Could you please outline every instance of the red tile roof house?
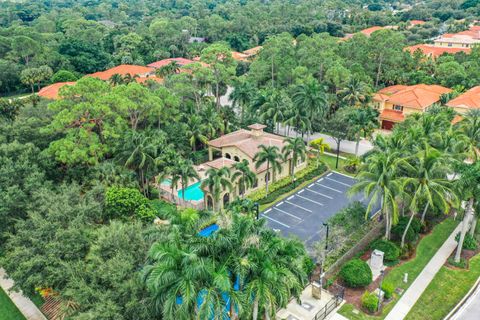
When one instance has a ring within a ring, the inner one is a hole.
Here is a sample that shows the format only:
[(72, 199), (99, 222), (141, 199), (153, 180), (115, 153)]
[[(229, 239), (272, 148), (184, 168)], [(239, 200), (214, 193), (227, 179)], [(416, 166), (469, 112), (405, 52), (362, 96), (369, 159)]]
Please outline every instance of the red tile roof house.
[(466, 114), (469, 111), (475, 109), (480, 109), (480, 85), (472, 88), (466, 92), (449, 101), (446, 105), (453, 108), (456, 112), (462, 115)]
[(377, 109), (379, 110), (380, 114), (381, 128), (387, 130), (391, 130), (396, 123), (403, 122), (406, 116), (413, 113), (419, 113), (427, 111), (429, 107), (438, 102), (443, 94), (449, 93), (453, 90), (437, 85), (430, 85), (420, 84), (411, 86), (401, 85), (394, 85), (380, 90), (374, 95), (373, 100)]
[(50, 85), (43, 88), (38, 92), (38, 96), (39, 96), (46, 99), (55, 100), (59, 98), (59, 89), (67, 85), (73, 85), (77, 82), (59, 82)]
[(140, 83), (146, 82), (148, 80), (152, 80), (158, 82), (162, 82), (162, 79), (155, 76), (155, 69), (151, 67), (148, 67), (136, 65), (128, 65), (124, 64), (102, 71), (87, 75), (88, 76), (97, 78), (106, 81), (110, 80), (110, 79), (114, 74), (118, 74), (124, 76), (128, 74), (133, 77), (137, 75), (136, 81)]
[(147, 67), (149, 67), (157, 69), (165, 66), (171, 64), (169, 63), (176, 62), (180, 67), (196, 62), (194, 61), (189, 59), (183, 58), (167, 58), (169, 59), (165, 59), (154, 62), (147, 65)]
[(471, 48), (467, 48), (445, 47), (440, 47), (432, 45), (424, 44), (421, 44), (417, 45), (411, 46), (404, 48), (405, 51), (409, 51), (412, 55), (413, 54), (418, 50), (419, 50), (426, 56), (431, 58), (435, 60), (435, 59), (439, 57), (443, 54), (455, 54), (461, 52), (468, 54), (471, 52)]

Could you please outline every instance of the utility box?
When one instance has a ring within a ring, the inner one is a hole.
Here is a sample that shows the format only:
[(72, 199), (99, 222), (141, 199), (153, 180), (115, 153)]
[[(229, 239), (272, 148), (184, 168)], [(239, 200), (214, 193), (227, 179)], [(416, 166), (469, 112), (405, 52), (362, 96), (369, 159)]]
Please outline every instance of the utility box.
[(312, 281), (312, 297), (319, 300), (321, 299), (321, 284), (318, 282), (314, 281), (313, 283)]

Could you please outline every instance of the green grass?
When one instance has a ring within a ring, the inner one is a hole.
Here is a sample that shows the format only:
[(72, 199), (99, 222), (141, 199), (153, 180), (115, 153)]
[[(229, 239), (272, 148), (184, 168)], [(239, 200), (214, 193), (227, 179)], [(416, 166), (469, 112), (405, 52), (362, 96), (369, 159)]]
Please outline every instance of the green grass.
[(426, 289), (407, 316), (407, 319), (418, 320), (440, 320), (444, 318), (467, 293), (474, 284), (480, 275), (480, 254), (478, 254), (470, 260), (469, 270), (455, 269), (451, 269), (443, 266)]
[(330, 169), (336, 171), (352, 176), (352, 174), (345, 171), (343, 168), (346, 162), (344, 159), (339, 159), (339, 163), (338, 168), (339, 169), (335, 168), (336, 162), (336, 157), (324, 154), (323, 154), (319, 156), (319, 159), (325, 163)]
[[(416, 256), (408, 262), (404, 263), (390, 271), (385, 278), (385, 281), (392, 282), (395, 288), (400, 288), (407, 289), (446, 240), (453, 231), (459, 222), (449, 218), (433, 228), (432, 232), (421, 240), (417, 247)], [(393, 301), (383, 308), (381, 316), (371, 316), (367, 315), (362, 312), (358, 314), (353, 313), (354, 305), (346, 304), (340, 308), (339, 313), (348, 318), (353, 320), (376, 319), (383, 319), (393, 307), (400, 297), (394, 295)], [(409, 273), (408, 283), (404, 283), (403, 280), (404, 273)]]
[(6, 293), (1, 289), (0, 290), (0, 320), (25, 320), (25, 318), (10, 299)]

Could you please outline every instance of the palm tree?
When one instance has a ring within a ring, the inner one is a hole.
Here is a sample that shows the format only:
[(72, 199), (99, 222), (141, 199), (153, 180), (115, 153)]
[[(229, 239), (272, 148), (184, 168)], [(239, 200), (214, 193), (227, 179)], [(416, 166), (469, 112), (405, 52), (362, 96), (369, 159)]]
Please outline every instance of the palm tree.
[(230, 178), (230, 171), (228, 167), (222, 167), (221, 169), (211, 168), (206, 171), (206, 178), (202, 182), (202, 188), (207, 189), (214, 199), (214, 208), (218, 211), (220, 200), (220, 196), (223, 191), (227, 189), (231, 192), (232, 184)]
[[(311, 79), (303, 84), (298, 85), (294, 90), (294, 92), (292, 96), (292, 100), (294, 104), (296, 109), (304, 111), (308, 119), (310, 124), (314, 122), (314, 116), (321, 117), (326, 115), (328, 108), (327, 98), (323, 88), (315, 79)], [(308, 126), (307, 133), (309, 136), (311, 127)]]
[(353, 194), (363, 191), (366, 197), (370, 198), (366, 213), (367, 217), (371, 212), (373, 207), (380, 201), (380, 210), (385, 219), (385, 237), (390, 240), (391, 229), (398, 221), (398, 206), (396, 198), (402, 194), (401, 181), (397, 175), (399, 158), (400, 154), (397, 152), (392, 152), (388, 154), (380, 153), (373, 154), (367, 158), (366, 162), (361, 169), (358, 175), (358, 182), (352, 186), (348, 193)]
[(235, 84), (234, 88), (229, 97), (231, 99), (233, 107), (239, 107), (241, 116), (240, 117), (240, 123), (243, 124), (244, 122), (244, 117), (245, 107), (249, 104), (253, 97), (254, 88), (252, 84), (245, 80), (244, 81), (240, 81)]
[(280, 129), (280, 123), (285, 120), (285, 113), (288, 108), (289, 100), (287, 96), (284, 93), (277, 90), (274, 90), (267, 98), (261, 107), (262, 112), (260, 116), (263, 122), (271, 120), (273, 124), (276, 129), (276, 133), (278, 134)]
[(298, 161), (300, 159), (305, 162), (307, 149), (306, 148), (305, 143), (302, 138), (298, 137), (296, 138), (287, 138), (286, 143), (282, 149), (282, 153), (284, 157), (285, 163), (289, 158), (291, 159), (290, 168), (290, 173), (293, 180), (295, 172), (294, 171)]
[(193, 151), (196, 151), (196, 147), (198, 143), (199, 142), (203, 144), (205, 144), (208, 140), (207, 136), (204, 135), (205, 129), (206, 129), (204, 125), (202, 123), (202, 119), (199, 117), (201, 116), (193, 115), (189, 118), (186, 133), (189, 140), (190, 144), (193, 149)]
[(189, 181), (193, 179), (199, 179), (198, 173), (196, 171), (191, 160), (183, 160), (178, 166), (177, 171), (181, 181), (182, 187), (182, 199), (185, 200), (185, 190), (188, 186)]
[(480, 109), (473, 109), (468, 112), (466, 116), (459, 124), (460, 130), (463, 134), (468, 144), (468, 151), (470, 155), (473, 159), (475, 161), (479, 160), (480, 146)]
[(403, 248), (407, 232), (414, 217), (420, 208), (420, 205), (425, 205), (423, 211), (421, 221), (423, 224), (429, 206), (439, 208), (443, 213), (448, 213), (449, 208), (457, 203), (457, 198), (452, 186), (452, 182), (447, 179), (448, 168), (441, 153), (427, 144), (425, 144), (424, 149), (406, 161), (402, 161), (403, 169), (405, 169), (407, 177), (404, 180), (404, 188), (411, 193), (411, 200), (410, 205), (411, 215), (401, 239), (401, 247)]
[(370, 94), (370, 90), (369, 86), (355, 77), (352, 77), (349, 81), (345, 87), (338, 92), (342, 97), (342, 101), (346, 102), (350, 106), (358, 106), (365, 102), (369, 100)]
[(270, 172), (270, 168), (272, 168), (273, 180), (275, 182), (275, 173), (281, 171), (281, 162), (280, 164), (281, 155), (279, 152), (279, 148), (275, 146), (270, 146), (260, 145), (259, 148), (260, 149), (255, 155), (253, 160), (255, 163), (255, 168), (258, 170), (262, 165), (266, 163), (266, 173), (265, 177), (266, 181), (266, 195), (268, 195), (269, 188)]
[(318, 167), (318, 165), (320, 160), (319, 157), (321, 155), (326, 151), (324, 150), (330, 150), (330, 145), (326, 143), (325, 142), (324, 138), (317, 138), (317, 139), (310, 141), (310, 152), (314, 155), (316, 156), (316, 162)]
[(179, 72), (180, 68), (179, 64), (175, 61), (172, 61), (172, 62), (155, 70), (155, 73), (158, 77), (163, 78), (164, 78), (172, 74), (175, 74)]
[(246, 190), (254, 185), (256, 180), (256, 174), (250, 170), (249, 162), (245, 158), (241, 162), (234, 163), (233, 167), (235, 171), (232, 176), (232, 182), (238, 179), (239, 189), (239, 193), (244, 197)]
[(123, 78), (121, 74), (116, 73), (112, 75), (109, 80), (112, 85), (114, 86), (119, 85), (124, 83)]
[(362, 108), (357, 108), (353, 109), (349, 114), (348, 120), (351, 123), (353, 132), (355, 132), (356, 145), (355, 148), (355, 156), (358, 156), (359, 143), (362, 136), (365, 138), (371, 136), (375, 128), (378, 128), (379, 124), (378, 119), (378, 111), (370, 107), (366, 107)]
[(293, 127), (296, 131), (297, 137), (299, 132), (301, 132), (303, 137), (304, 132), (310, 132), (311, 127), (312, 123), (311, 123), (310, 119), (304, 110), (296, 107), (294, 107), (289, 111), (291, 111), (285, 122), (286, 126)]

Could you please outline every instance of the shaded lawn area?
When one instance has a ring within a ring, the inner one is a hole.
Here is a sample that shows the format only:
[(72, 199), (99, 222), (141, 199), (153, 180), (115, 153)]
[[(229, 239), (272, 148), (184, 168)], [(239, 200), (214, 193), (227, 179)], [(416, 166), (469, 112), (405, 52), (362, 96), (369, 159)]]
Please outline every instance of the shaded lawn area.
[(0, 290), (0, 320), (24, 320), (26, 319), (17, 308), (13, 303), (5, 292), (1, 289)]
[[(422, 238), (417, 247), (416, 254), (414, 258), (396, 267), (389, 271), (385, 278), (385, 282), (391, 282), (395, 288), (401, 288), (406, 290), (416, 278), (453, 231), (457, 225), (459, 221), (455, 221), (451, 218), (447, 218), (446, 220), (434, 227), (433, 231), (429, 234)], [(384, 319), (385, 317), (399, 299), (398, 295), (394, 294), (394, 297), (392, 301), (382, 309), (382, 314), (379, 316), (372, 316), (365, 314), (361, 311), (357, 314), (353, 313), (354, 306), (350, 304), (345, 304), (340, 308), (339, 313), (352, 320), (373, 319)], [(404, 283), (403, 280), (404, 273), (408, 273), (408, 283)]]
[(467, 293), (475, 283), (480, 275), (480, 254), (478, 254), (470, 260), (469, 270), (453, 269), (443, 266), (426, 289), (407, 316), (407, 319), (418, 320), (439, 320), (444, 318)]

